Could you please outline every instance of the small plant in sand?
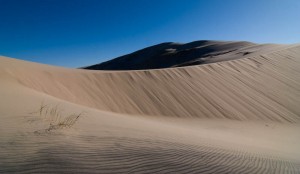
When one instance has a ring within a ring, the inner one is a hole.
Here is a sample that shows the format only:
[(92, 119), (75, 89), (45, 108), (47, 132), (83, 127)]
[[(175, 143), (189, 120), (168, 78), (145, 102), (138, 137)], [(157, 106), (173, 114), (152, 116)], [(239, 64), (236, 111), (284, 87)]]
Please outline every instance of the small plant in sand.
[(78, 120), (81, 115), (83, 115), (83, 113), (78, 113), (80, 114), (73, 114), (69, 115), (66, 117), (62, 119), (59, 119), (58, 123), (50, 123), (50, 125), (48, 129), (46, 130), (48, 131), (64, 128), (69, 128), (73, 126)]
[(50, 131), (65, 128), (70, 128), (77, 122), (80, 117), (84, 115), (84, 113), (82, 112), (80, 113), (66, 114), (62, 111), (64, 110), (60, 108), (59, 105), (54, 105), (46, 104), (43, 102), (42, 102), (38, 110), (34, 112), (33, 112), (29, 114), (39, 115), (42, 120), (49, 122), (49, 126), (46, 130), (46, 131)]

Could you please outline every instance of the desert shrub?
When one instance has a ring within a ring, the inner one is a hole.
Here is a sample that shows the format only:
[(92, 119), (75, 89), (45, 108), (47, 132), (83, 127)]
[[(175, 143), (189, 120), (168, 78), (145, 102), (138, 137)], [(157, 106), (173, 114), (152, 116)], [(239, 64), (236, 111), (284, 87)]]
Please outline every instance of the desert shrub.
[(84, 114), (83, 112), (79, 113), (76, 113), (66, 114), (60, 106), (58, 105), (44, 104), (46, 103), (42, 102), (41, 103), (38, 110), (34, 112), (31, 112), (30, 114), (41, 117), (39, 118), (49, 123), (49, 127), (46, 130), (46, 131), (50, 131), (65, 128), (70, 128), (77, 122), (79, 118), (83, 116)]

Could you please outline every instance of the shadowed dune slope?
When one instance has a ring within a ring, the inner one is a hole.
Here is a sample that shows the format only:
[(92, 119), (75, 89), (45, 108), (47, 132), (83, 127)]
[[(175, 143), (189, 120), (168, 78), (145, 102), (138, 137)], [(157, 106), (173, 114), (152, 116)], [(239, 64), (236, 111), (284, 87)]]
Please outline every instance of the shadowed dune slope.
[(67, 101), (102, 110), (128, 114), (143, 115), (160, 115), (172, 117), (224, 118), (239, 120), (266, 120), (296, 122), (299, 120), (300, 111), (299, 107), (300, 99), (300, 76), (299, 72), (300, 52), (300, 48), (297, 44), (277, 51), (248, 58), (217, 63), (199, 66), (195, 66), (157, 70), (113, 72), (107, 71), (91, 71), (66, 69), (36, 64), (29, 64), (25, 62), (5, 58), (1, 58), (1, 74), (16, 80), (21, 84), (33, 89)]
[(196, 41), (188, 43), (177, 43), (171, 42), (163, 43), (142, 49), (127, 55), (121, 56), (111, 60), (98, 64), (85, 67), (85, 69), (102, 70), (134, 70), (157, 69), (173, 67), (177, 67), (194, 65), (205, 64), (223, 61), (227, 60), (231, 60), (257, 55), (266, 52), (273, 51), (284, 45), (266, 44), (255, 44), (250, 42), (240, 41), (213, 41), (204, 40), (200, 41)]

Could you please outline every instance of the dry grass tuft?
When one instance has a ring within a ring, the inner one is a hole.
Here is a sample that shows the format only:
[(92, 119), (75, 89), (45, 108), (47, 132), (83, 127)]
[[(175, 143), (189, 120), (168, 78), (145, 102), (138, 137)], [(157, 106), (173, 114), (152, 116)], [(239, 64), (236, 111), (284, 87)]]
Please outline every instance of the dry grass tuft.
[(65, 114), (61, 108), (57, 105), (46, 104), (45, 105), (44, 100), (39, 107), (40, 108), (36, 111), (29, 114), (37, 115), (43, 120), (49, 122), (49, 126), (46, 130), (47, 132), (51, 131), (64, 128), (71, 128), (79, 119), (81, 117), (84, 115), (84, 112), (79, 113)]

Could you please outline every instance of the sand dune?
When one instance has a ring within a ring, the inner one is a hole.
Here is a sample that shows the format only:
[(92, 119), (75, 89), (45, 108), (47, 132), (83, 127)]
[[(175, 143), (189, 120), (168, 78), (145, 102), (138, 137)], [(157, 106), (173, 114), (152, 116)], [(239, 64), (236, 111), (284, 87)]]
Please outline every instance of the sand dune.
[(300, 45), (268, 45), (255, 54), (242, 58), (203, 65), (151, 70), (121, 71), (99, 71), (63, 68), (33, 63), (0, 56), (0, 155), (0, 173), (197, 173), (300, 173), (300, 125), (299, 121), (300, 111)]
[(280, 49), (285, 47), (285, 45), (265, 44), (257, 44), (249, 42), (241, 41), (214, 41), (203, 40), (187, 43), (179, 43), (169, 42), (163, 43), (142, 49), (132, 53), (122, 56), (116, 58), (102, 63), (89, 66), (85, 67), (85, 69), (100, 70), (134, 70), (153, 69), (157, 69), (173, 67), (180, 67), (185, 66), (205, 64), (218, 62), (222, 61), (238, 59), (258, 55)]

